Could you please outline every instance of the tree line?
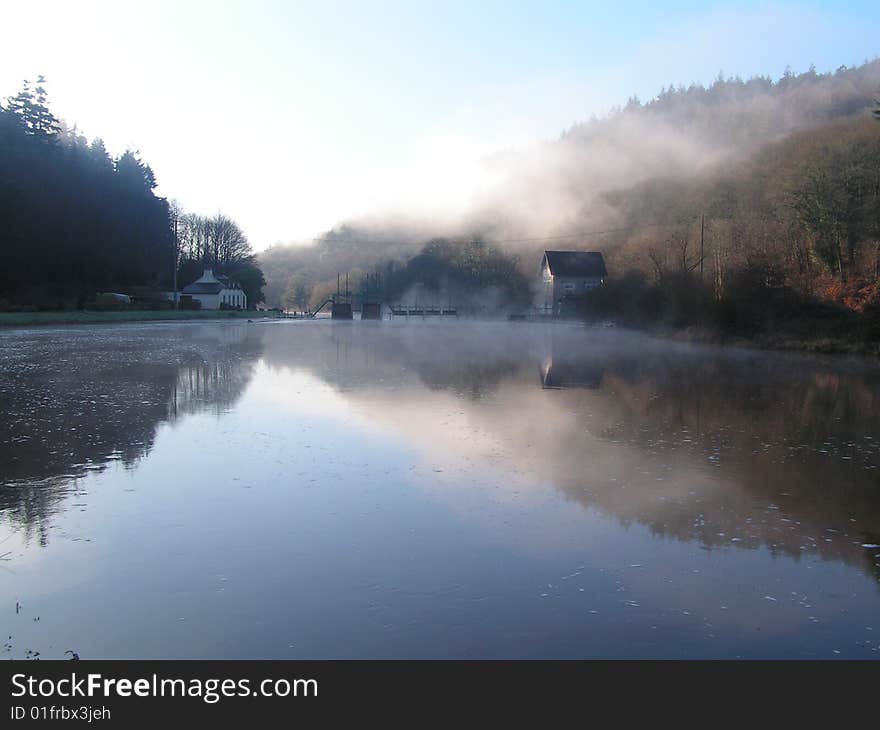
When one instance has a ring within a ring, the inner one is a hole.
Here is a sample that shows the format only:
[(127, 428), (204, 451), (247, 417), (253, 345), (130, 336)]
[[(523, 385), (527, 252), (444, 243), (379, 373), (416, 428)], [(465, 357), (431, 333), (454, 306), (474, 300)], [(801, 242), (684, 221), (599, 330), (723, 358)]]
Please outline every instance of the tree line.
[(194, 248), (188, 235), (191, 221), (200, 217), (188, 214), (155, 193), (157, 182), (152, 168), (130, 149), (112, 158), (100, 137), (89, 141), (74, 127), (67, 126), (50, 111), (45, 80), (41, 75), (35, 83), (25, 82), (22, 89), (0, 106), (0, 308), (72, 309), (85, 307), (100, 292), (119, 292), (171, 290), (176, 276), (181, 287), (196, 277), (195, 269), (214, 261), (221, 272), (238, 277), (251, 302), (260, 301), (263, 279), (246, 238), (236, 224), (224, 216), (210, 218), (208, 244)]
[(357, 303), (366, 301), (454, 307), (463, 313), (486, 313), (504, 310), (516, 311), (528, 305), (530, 300), (530, 282), (517, 256), (477, 236), (472, 238), (454, 237), (439, 237), (429, 240), (413, 255), (404, 259), (387, 259), (365, 268), (342, 268), (337, 274), (311, 281), (303, 271), (294, 272), (288, 279), (287, 287), (281, 295), (281, 306), (297, 310), (314, 309), (340, 288), (353, 296)]
[(630, 324), (681, 328), (694, 327), (723, 334), (797, 346), (825, 341), (827, 347), (864, 349), (866, 343), (880, 343), (880, 122), (878, 108), (864, 105), (858, 115), (818, 127), (802, 130), (765, 146), (747, 160), (687, 179), (655, 179), (606, 196), (622, 225), (622, 232), (604, 237), (610, 275), (607, 285), (591, 294), (584, 305), (587, 316), (614, 317)]

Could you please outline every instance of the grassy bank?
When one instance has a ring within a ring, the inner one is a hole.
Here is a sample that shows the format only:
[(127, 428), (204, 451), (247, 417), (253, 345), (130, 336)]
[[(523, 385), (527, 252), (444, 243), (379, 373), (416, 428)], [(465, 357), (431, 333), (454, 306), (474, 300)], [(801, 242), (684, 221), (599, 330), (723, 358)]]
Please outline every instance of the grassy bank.
[(611, 320), (621, 325), (676, 339), (716, 344), (829, 353), (880, 354), (880, 302), (873, 301), (858, 311), (838, 301), (804, 294), (785, 286), (767, 284), (768, 278), (760, 272), (743, 271), (729, 276), (723, 298), (716, 297), (711, 285), (690, 274), (664, 277), (661, 282), (651, 281), (638, 272), (630, 272), (587, 295), (583, 312), (588, 320)]
[(0, 327), (14, 327), (44, 325), (130, 322), (152, 321), (209, 320), (276, 318), (280, 315), (276, 312), (242, 311), (201, 311), (191, 310), (171, 311), (128, 310), (130, 311), (68, 311), (46, 312), (0, 312)]
[(771, 327), (750, 333), (732, 332), (713, 324), (672, 326), (666, 323), (648, 323), (617, 319), (619, 325), (642, 331), (653, 336), (684, 342), (753, 349), (798, 351), (811, 353), (880, 356), (880, 337), (872, 333), (866, 333), (865, 327), (845, 321), (831, 323), (817, 319), (806, 319), (800, 322), (780, 322)]

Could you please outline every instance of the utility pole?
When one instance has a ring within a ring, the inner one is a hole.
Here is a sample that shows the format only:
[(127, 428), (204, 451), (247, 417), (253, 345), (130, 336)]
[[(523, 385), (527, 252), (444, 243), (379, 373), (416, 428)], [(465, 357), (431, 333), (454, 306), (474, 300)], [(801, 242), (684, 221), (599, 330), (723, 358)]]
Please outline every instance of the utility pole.
[(174, 221), (174, 246), (173, 269), (173, 302), (175, 310), (179, 308), (179, 304), (177, 275), (179, 256), (179, 248), (178, 225), (179, 214), (175, 210)]
[(704, 254), (704, 213), (701, 213), (700, 245), (700, 275), (701, 283), (703, 280)]

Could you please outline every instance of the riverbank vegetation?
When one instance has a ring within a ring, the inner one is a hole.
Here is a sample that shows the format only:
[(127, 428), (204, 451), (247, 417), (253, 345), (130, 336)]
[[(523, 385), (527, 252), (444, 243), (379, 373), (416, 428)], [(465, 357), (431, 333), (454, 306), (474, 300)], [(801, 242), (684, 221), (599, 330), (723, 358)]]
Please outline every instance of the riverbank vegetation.
[[(690, 180), (653, 182), (614, 194), (613, 200), (633, 234), (621, 236), (611, 258), (612, 270), (620, 272), (584, 302), (587, 317), (614, 317), (627, 324), (675, 329), (697, 328), (721, 337), (747, 338), (762, 342), (836, 349), (861, 349), (880, 342), (880, 123), (866, 110), (854, 118), (794, 134), (761, 150), (748, 162)], [(644, 220), (661, 221), (650, 229), (639, 225)]]
[(35, 84), (25, 83), (21, 91), (0, 107), (0, 310), (35, 309), (54, 310), (81, 309), (100, 292), (130, 292), (136, 288), (155, 291), (172, 289), (176, 274), (181, 287), (196, 278), (205, 264), (240, 280), (250, 302), (260, 302), (263, 279), (246, 238), (234, 222), (222, 214), (209, 218), (188, 214), (156, 193), (156, 173), (132, 148), (113, 158), (99, 137), (89, 141), (74, 127), (67, 127), (50, 109), (44, 80), (41, 76)]

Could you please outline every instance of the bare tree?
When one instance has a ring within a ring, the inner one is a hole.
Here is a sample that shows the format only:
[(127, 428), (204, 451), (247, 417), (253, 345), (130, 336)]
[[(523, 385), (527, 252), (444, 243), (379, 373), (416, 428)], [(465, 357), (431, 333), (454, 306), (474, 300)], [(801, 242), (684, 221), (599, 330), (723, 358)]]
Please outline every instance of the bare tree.
[(210, 241), (210, 257), (213, 264), (223, 271), (227, 271), (230, 267), (251, 255), (251, 247), (244, 233), (235, 221), (220, 212), (207, 222), (207, 228)]

